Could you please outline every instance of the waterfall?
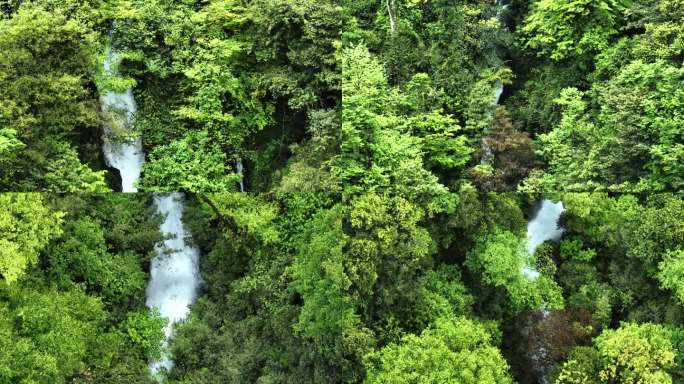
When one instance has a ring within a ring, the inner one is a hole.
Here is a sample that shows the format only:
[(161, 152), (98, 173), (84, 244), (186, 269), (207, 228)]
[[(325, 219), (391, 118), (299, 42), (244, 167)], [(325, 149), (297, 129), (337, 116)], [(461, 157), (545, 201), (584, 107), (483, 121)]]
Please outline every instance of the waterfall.
[(492, 105), (497, 106), (499, 103), (504, 90), (504, 86), (502, 82), (498, 79), (495, 83), (495, 92), (494, 99)]
[[(189, 305), (195, 300), (201, 280), (199, 272), (199, 251), (186, 233), (181, 220), (184, 206), (182, 193), (171, 193), (167, 194), (155, 194), (154, 201), (158, 212), (166, 216), (159, 230), (169, 238), (155, 246), (156, 255), (152, 261), (150, 272), (151, 278), (146, 291), (147, 298), (146, 303), (148, 307), (158, 309), (161, 315), (170, 321), (164, 329), (165, 336), (164, 349), (168, 346), (168, 342), (171, 336), (174, 323), (185, 318), (189, 311)], [(160, 360), (151, 362), (150, 367), (152, 375), (156, 377), (160, 370), (164, 369), (169, 370), (174, 366), (168, 351), (165, 349)]]
[(555, 203), (545, 198), (541, 203), (539, 208), (533, 219), (528, 222), (527, 229), (527, 249), (529, 253), (533, 255), (539, 245), (548, 240), (558, 241), (565, 230), (558, 225), (558, 221), (564, 209), (562, 201)]
[[(548, 240), (559, 241), (564, 231), (562, 227), (559, 226), (558, 222), (564, 209), (562, 201), (555, 203), (548, 199), (542, 200), (536, 213), (532, 219), (527, 223), (527, 252), (533, 256), (538, 246)], [(540, 384), (546, 384), (550, 383), (548, 376), (548, 364), (544, 362), (548, 354), (551, 347), (546, 343), (542, 342), (530, 356), (535, 371), (540, 373)], [(525, 266), (522, 272), (525, 277), (530, 280), (535, 280), (540, 274), (534, 266)], [(549, 311), (542, 306), (541, 309), (541, 321), (549, 315)], [(528, 324), (526, 327), (528, 332), (534, 324)]]
[[(103, 135), (103, 153), (107, 165), (119, 170), (121, 176), (123, 192), (138, 192), (135, 184), (140, 176), (144, 158), (141, 139), (138, 135), (133, 140), (129, 137), (123, 138), (115, 136), (134, 132), (134, 116), (137, 108), (133, 96), (132, 89), (128, 88), (123, 92), (116, 92), (112, 90), (106, 90), (100, 97), (102, 109), (110, 117), (109, 122), (105, 127)], [(114, 51), (110, 44), (104, 63), (104, 72), (110, 77), (120, 77), (117, 67), (121, 60), (120, 56)]]
[[(510, 4), (505, 4), (506, 0), (498, 0), (497, 3), (498, 10), (497, 11), (496, 17), (500, 25), (502, 30), (507, 31), (509, 30), (505, 18), (505, 11), (509, 8)], [(502, 81), (497, 80), (494, 85), (495, 91), (493, 103), (496, 107), (499, 103), (504, 90), (504, 86)]]
[[(199, 272), (199, 251), (186, 233), (181, 220), (184, 206), (182, 193), (153, 194), (156, 211), (164, 216), (164, 220), (160, 227), (160, 231), (167, 239), (155, 246), (155, 256), (151, 262), (149, 282), (146, 293), (146, 306), (158, 309), (161, 315), (170, 321), (164, 328), (163, 352), (161, 359), (150, 362), (150, 372), (156, 379), (162, 369), (170, 370), (174, 366), (167, 349), (174, 323), (186, 317), (189, 311), (189, 305), (195, 300), (201, 279)], [(107, 91), (100, 97), (103, 110), (111, 116), (110, 123), (105, 128), (103, 138), (103, 152), (108, 165), (119, 170), (121, 175), (123, 192), (137, 192), (136, 183), (140, 176), (144, 158), (141, 138), (137, 136), (133, 139), (128, 138), (134, 131), (133, 126), (136, 107), (132, 89), (128, 88), (123, 92)], [(116, 69), (121, 60), (120, 56), (109, 46), (104, 63), (104, 70), (107, 75), (114, 77), (121, 76)], [(115, 136), (122, 134), (127, 137), (123, 139)]]
[(240, 191), (244, 193), (244, 178), (243, 174), (244, 170), (244, 166), (242, 160), (243, 159), (238, 159), (236, 163), (236, 171), (240, 176), (240, 183), (239, 181), (240, 187)]
[[(539, 245), (548, 240), (558, 241), (564, 230), (558, 226), (558, 221), (564, 209), (562, 201), (555, 203), (547, 199), (543, 199), (536, 214), (527, 224), (527, 250), (530, 255), (534, 255), (536, 250)], [(539, 272), (532, 266), (525, 266), (522, 273), (529, 279), (533, 280), (539, 276)]]
[(506, 0), (497, 0), (497, 4), (498, 8), (496, 16), (497, 20), (500, 22), (501, 26), (504, 31), (509, 31), (509, 27), (506, 20), (506, 13), (510, 7), (510, 3), (508, 5)]

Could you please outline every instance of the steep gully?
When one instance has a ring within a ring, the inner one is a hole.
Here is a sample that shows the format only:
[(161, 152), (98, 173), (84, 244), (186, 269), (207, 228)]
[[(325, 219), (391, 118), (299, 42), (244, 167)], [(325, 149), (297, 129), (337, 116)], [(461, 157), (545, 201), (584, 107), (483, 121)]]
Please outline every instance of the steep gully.
[[(543, 199), (538, 204), (537, 210), (527, 225), (527, 237), (526, 252), (533, 257), (537, 247), (547, 241), (559, 241), (564, 231), (558, 224), (559, 219), (564, 209), (562, 201), (555, 203), (548, 199)], [(533, 363), (532, 370), (539, 373), (539, 384), (546, 384), (550, 382), (548, 376), (548, 367), (544, 362), (548, 352), (548, 347), (540, 344), (537, 349), (531, 352), (529, 359)], [(508, 32), (509, 28), (506, 22), (505, 15), (510, 6), (506, 0), (497, 0), (497, 18), (503, 30)], [(486, 139), (486, 131), (481, 141), (481, 149), (482, 153), (481, 164), (490, 164), (493, 160), (493, 154)], [(504, 91), (504, 86), (502, 82), (497, 80), (494, 85), (494, 97), (491, 104), (495, 109), (499, 104)], [(534, 265), (525, 265), (520, 273), (527, 279), (532, 281), (538, 278), (540, 274)], [(542, 319), (548, 316), (549, 312), (542, 305), (541, 310)], [(525, 327), (530, 327), (533, 325), (528, 323)], [(528, 330), (523, 329), (524, 334)]]
[[(481, 141), (481, 155), (480, 164), (485, 165), (490, 164), (493, 159), (493, 153), (486, 139), (486, 138), (488, 132), (486, 128)], [(508, 31), (509, 29), (505, 19), (505, 14), (510, 5), (506, 4), (506, 0), (497, 0), (497, 10), (496, 17), (503, 31)], [(495, 109), (498, 106), (504, 91), (504, 85), (502, 81), (498, 80), (494, 83), (494, 95), (491, 106)]]
[[(525, 251), (530, 255), (534, 255), (537, 247), (547, 241), (559, 241), (564, 231), (559, 225), (559, 219), (564, 210), (562, 200), (556, 203), (547, 199), (543, 199), (538, 205), (536, 213), (527, 224), (527, 246)], [(542, 342), (536, 349), (532, 351), (528, 357), (530, 362), (532, 363), (531, 370), (537, 373), (540, 384), (549, 384), (548, 371), (549, 367), (546, 362), (549, 350), (549, 345)], [(521, 272), (525, 278), (532, 281), (538, 278), (540, 274), (533, 265), (526, 265)], [(529, 323), (522, 327), (522, 334), (529, 335), (529, 331), (535, 324)], [(541, 321), (549, 315), (549, 311), (542, 306), (538, 309), (541, 311)]]
[[(166, 348), (171, 337), (174, 323), (185, 318), (189, 311), (189, 305), (195, 300), (201, 280), (199, 269), (199, 251), (183, 227), (182, 216), (184, 206), (182, 193), (153, 193), (153, 199), (157, 212), (165, 217), (159, 231), (165, 236), (165, 240), (155, 245), (155, 256), (151, 262), (149, 282), (146, 293), (146, 305), (157, 310), (168, 322), (164, 329), (165, 337), (163, 344), (164, 350), (160, 359), (150, 362), (150, 371), (153, 377), (161, 378), (160, 371), (172, 369), (173, 363)], [(134, 133), (134, 121), (136, 105), (131, 88), (121, 92), (107, 90), (100, 96), (102, 109), (111, 118), (104, 130), (103, 141), (104, 158), (109, 166), (118, 169), (121, 175), (123, 192), (137, 192), (136, 183), (140, 176), (144, 159), (141, 136), (137, 135), (133, 138), (128, 137)], [(121, 60), (120, 56), (110, 45), (104, 63), (104, 70), (110, 76), (116, 77), (121, 76), (116, 69)]]

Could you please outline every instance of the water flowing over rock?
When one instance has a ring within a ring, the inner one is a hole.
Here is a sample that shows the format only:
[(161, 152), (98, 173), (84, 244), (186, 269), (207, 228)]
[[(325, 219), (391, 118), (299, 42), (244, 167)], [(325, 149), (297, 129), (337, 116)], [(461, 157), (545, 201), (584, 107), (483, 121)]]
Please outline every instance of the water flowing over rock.
[(558, 225), (558, 221), (564, 209), (562, 201), (555, 203), (547, 199), (543, 199), (536, 214), (528, 223), (527, 228), (527, 249), (530, 254), (534, 254), (538, 246), (548, 240), (558, 241), (565, 230)]
[(506, 15), (510, 7), (510, 3), (509, 5), (506, 0), (498, 0), (497, 3), (498, 8), (496, 16), (497, 20), (500, 22), (501, 26), (504, 31), (509, 31), (509, 27), (507, 21)]
[[(105, 160), (108, 166), (118, 169), (121, 174), (122, 192), (137, 192), (135, 185), (140, 176), (144, 159), (141, 138), (138, 136), (134, 138), (125, 138), (115, 137), (118, 130), (120, 130), (119, 134), (124, 134), (133, 130), (135, 113), (137, 109), (131, 88), (127, 88), (124, 92), (117, 92), (110, 90), (105, 91), (100, 97), (101, 104), (104, 112), (110, 116), (110, 122), (104, 127), (103, 142), (103, 151)], [(121, 60), (120, 56), (109, 46), (104, 63), (104, 72), (113, 77), (120, 76), (116, 68)]]
[[(541, 202), (537, 212), (533, 219), (528, 222), (527, 229), (527, 252), (533, 256), (538, 246), (548, 240), (558, 241), (562, 235), (564, 230), (558, 226), (558, 221), (564, 209), (562, 202), (554, 203), (551, 200), (545, 199)], [(525, 266), (522, 273), (529, 279), (535, 279), (539, 276), (539, 272), (532, 266)]]
[[(158, 212), (164, 216), (164, 220), (160, 227), (160, 231), (167, 239), (155, 246), (156, 255), (151, 262), (149, 283), (146, 294), (146, 303), (148, 307), (157, 309), (169, 322), (164, 329), (165, 337), (163, 344), (164, 350), (160, 359), (150, 363), (151, 374), (156, 378), (162, 369), (169, 370), (174, 366), (167, 348), (172, 334), (174, 323), (185, 318), (189, 311), (189, 305), (195, 300), (201, 280), (199, 272), (199, 251), (186, 233), (181, 220), (184, 206), (182, 193), (169, 193), (167, 194), (154, 194), (154, 203)], [(111, 123), (104, 128), (103, 151), (108, 165), (119, 170), (123, 192), (137, 192), (136, 183), (140, 177), (144, 159), (142, 144), (140, 136), (130, 137), (134, 130), (134, 121), (136, 106), (132, 91), (129, 87), (124, 92), (106, 91), (100, 98), (104, 112), (109, 114)], [(122, 59), (110, 46), (104, 61), (104, 72), (110, 76), (115, 77), (120, 76), (116, 68)], [(242, 168), (240, 163), (237, 168)]]
[[(527, 229), (527, 252), (533, 256), (537, 248), (546, 241), (550, 240), (555, 241), (559, 241), (564, 231), (559, 225), (559, 220), (564, 208), (562, 201), (555, 203), (548, 199), (542, 200), (536, 213), (532, 219), (528, 222)], [(538, 340), (536, 348), (529, 357), (533, 370), (539, 373), (539, 382), (542, 384), (549, 384), (547, 357), (550, 350), (550, 346), (546, 340)], [(524, 337), (529, 338), (530, 332), (537, 323), (544, 320), (548, 316), (550, 312), (542, 306), (539, 310), (540, 318), (532, 319), (523, 327), (522, 332)], [(528, 279), (533, 280), (538, 278), (540, 274), (534, 266), (524, 266), (522, 273)]]
[[(169, 322), (164, 330), (165, 334), (164, 347), (168, 346), (168, 342), (171, 336), (174, 323), (185, 318), (189, 312), (189, 306), (196, 298), (201, 281), (199, 270), (199, 251), (186, 233), (181, 219), (183, 211), (183, 194), (179, 193), (161, 194), (154, 195), (155, 204), (159, 213), (166, 216), (159, 230), (169, 238), (158, 244), (155, 249), (156, 255), (152, 261), (150, 271), (151, 279), (147, 288), (147, 306), (151, 308), (157, 308), (162, 316), (168, 318)], [(149, 364), (153, 377), (162, 369), (170, 370), (174, 364), (166, 350), (160, 359)]]
[[(482, 157), (479, 163), (483, 165), (490, 164), (493, 160), (493, 152), (487, 140), (487, 135), (489, 132), (489, 128), (486, 128), (483, 136), (481, 140), (481, 145)], [(500, 81), (496, 81), (495, 84), (494, 94), (494, 98), (492, 103), (492, 107), (496, 108), (498, 106), (499, 102), (504, 90), (504, 84)]]
[(241, 158), (236, 163), (236, 171), (240, 176), (240, 183), (239, 181), (240, 187), (240, 191), (244, 193), (244, 175), (243, 177), (244, 170), (244, 166)]
[(495, 83), (495, 95), (493, 105), (498, 105), (499, 103), (504, 90), (504, 86), (502, 82), (497, 80)]

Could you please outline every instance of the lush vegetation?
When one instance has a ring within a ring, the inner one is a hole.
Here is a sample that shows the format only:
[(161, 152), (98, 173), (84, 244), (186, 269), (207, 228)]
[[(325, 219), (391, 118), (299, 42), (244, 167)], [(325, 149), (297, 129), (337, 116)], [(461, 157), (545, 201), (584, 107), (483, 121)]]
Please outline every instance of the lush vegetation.
[[(0, 0), (0, 191), (0, 244), (0, 383), (149, 383), (148, 362), (159, 355), (165, 320), (145, 307), (145, 290), (155, 243), (162, 240), (151, 194), (99, 193), (119, 190), (118, 171), (104, 164), (101, 137), (110, 120), (98, 100), (105, 91), (132, 88), (138, 107), (132, 136), (141, 136), (146, 159), (138, 185), (143, 192), (186, 191), (183, 221), (201, 252), (202, 290), (188, 317), (177, 325), (169, 347), (175, 364), (165, 381), (180, 384), (247, 383), (458, 383), (659, 384), (684, 383), (684, 0), (155, 0)], [(526, 253), (527, 225), (542, 198), (563, 202), (562, 237)], [(109, 46), (120, 52), (119, 77), (109, 76), (102, 64)], [(239, 192), (238, 162), (245, 164), (245, 193)]]
[(0, 204), (3, 208), (0, 220), (0, 314), (0, 383), (152, 383), (147, 366), (148, 358), (159, 354), (165, 320), (145, 307), (146, 267), (153, 252), (153, 244), (161, 238), (157, 229), (160, 221), (149, 208), (147, 197), (142, 195), (104, 194), (72, 195), (61, 197), (44, 194), (0, 193)]
[[(202, 271), (207, 287), (188, 320), (179, 327), (172, 348), (178, 365), (171, 373), (170, 382), (184, 383), (245, 382), (309, 383), (367, 382), (372, 383), (536, 383), (542, 375), (562, 383), (674, 383), (684, 379), (681, 369), (683, 328), (681, 255), (684, 240), (684, 198), (669, 193), (649, 196), (572, 193), (553, 195), (567, 206), (560, 221), (566, 230), (560, 242), (546, 242), (525, 261), (526, 221), (535, 211), (534, 196), (519, 194), (482, 194), (470, 187), (444, 197), (438, 209), (435, 202), (414, 202), (402, 196), (368, 193), (340, 198), (330, 194), (286, 194), (247, 196), (238, 193), (201, 196), (189, 205), (186, 220), (202, 249)], [(541, 274), (536, 280), (523, 276), (524, 265), (533, 265)]]
[[(118, 188), (116, 170), (107, 168), (98, 149), (106, 119), (98, 104), (98, 95), (107, 90), (132, 87), (139, 106), (135, 129), (142, 137), (147, 160), (139, 186), (145, 190), (225, 191), (237, 188), (236, 161), (246, 162), (248, 190), (264, 192), (276, 189), (284, 192), (394, 189), (394, 180), (412, 179), (425, 185), (409, 187), (417, 193), (433, 193), (445, 188), (454, 192), (466, 180), (487, 191), (604, 191), (642, 193), (679, 191), (682, 187), (684, 155), (682, 69), (684, 16), (680, 0), (615, 0), (407, 1), (219, 0), (207, 1), (153, 0), (71, 1), (34, 0), (2, 2), (0, 28), (1, 69), (0, 152), (2, 190), (99, 191)], [(109, 45), (121, 53), (123, 78), (110, 79), (101, 67)]]
[[(435, 191), (442, 186), (454, 191), (461, 182), (470, 181), (483, 190), (564, 191), (603, 191), (648, 193), (681, 190), (684, 131), (680, 117), (683, 105), (682, 90), (682, 3), (676, 0), (636, 1), (606, 0), (560, 1), (556, 0), (512, 1), (503, 7), (486, 1), (430, 1), (348, 2), (345, 7), (352, 20), (343, 34), (343, 115), (341, 157), (341, 183), (391, 190), (388, 180), (413, 177), (421, 183), (412, 190)], [(506, 85), (503, 97), (496, 103), (501, 84)]]
[[(235, 163), (244, 158), (249, 172), (247, 183), (254, 190), (267, 190), (284, 178), (283, 188), (297, 189), (303, 182), (286, 177), (291, 171), (325, 180), (323, 163), (335, 154), (339, 146), (340, 76), (338, 52), (344, 18), (340, 7), (331, 1), (243, 1), (229, 0), (206, 2), (156, 0), (152, 1), (65, 1), (37, 0), (33, 1), (3, 1), (0, 5), (0, 61), (0, 190), (9, 191), (100, 192), (119, 188), (116, 169), (107, 168), (100, 151), (102, 131), (108, 119), (99, 106), (98, 96), (107, 90), (121, 90), (132, 86), (139, 110), (135, 117), (137, 134), (142, 136), (147, 160), (139, 186), (145, 190), (225, 191), (236, 188)], [(101, 66), (108, 46), (120, 52), (122, 78), (110, 78)]]
[[(184, 222), (201, 250), (202, 292), (188, 319), (178, 325), (170, 347), (176, 364), (167, 377), (169, 383), (264, 382), (291, 383), (389, 382), (460, 383), (535, 383), (542, 376), (560, 383), (675, 383), (684, 380), (682, 368), (684, 324), (683, 298), (684, 198), (674, 194), (612, 196), (604, 193), (564, 193), (551, 196), (566, 203), (560, 224), (566, 229), (560, 241), (543, 243), (533, 255), (525, 255), (526, 221), (536, 212), (535, 195), (482, 193), (466, 186), (458, 192), (416, 202), (400, 195), (365, 193), (343, 196), (327, 193), (282, 193), (251, 195), (238, 192), (188, 196)], [(0, 218), (0, 325), (3, 346), (0, 350), (0, 383), (100, 383), (151, 382), (146, 362), (159, 355), (164, 320), (144, 306), (145, 288), (160, 222), (148, 195), (120, 194), (53, 195), (5, 193), (0, 198), (4, 211)], [(527, 265), (541, 274), (531, 279), (522, 272)]]
[[(646, 193), (679, 190), (682, 186), (682, 90), (682, 8), (678, 0), (604, 1), (513, 1), (505, 7), (482, 1), (418, 1), (362, 2), (227, 0), (196, 4), (186, 1), (61, 2), (56, 1), (4, 2), (0, 33), (3, 63), (0, 157), (3, 190), (101, 191), (116, 187), (116, 170), (107, 169), (97, 150), (105, 117), (99, 111), (96, 91), (132, 85), (139, 105), (136, 128), (143, 138), (147, 159), (140, 187), (147, 190), (223, 191), (236, 188), (235, 163), (242, 158), (247, 164), (249, 190), (330, 191), (357, 187), (391, 189), (392, 178), (410, 178), (429, 181), (415, 190), (452, 189), (467, 180), (486, 190), (569, 191), (603, 190)], [(123, 81), (107, 81), (100, 66), (107, 46), (113, 44), (122, 54)], [(499, 106), (495, 103), (498, 86), (507, 85)]]

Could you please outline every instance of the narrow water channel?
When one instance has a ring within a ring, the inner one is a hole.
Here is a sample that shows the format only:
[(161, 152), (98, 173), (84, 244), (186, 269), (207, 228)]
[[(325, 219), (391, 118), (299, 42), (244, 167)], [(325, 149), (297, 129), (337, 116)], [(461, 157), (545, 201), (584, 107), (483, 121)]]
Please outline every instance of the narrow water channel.
[[(159, 231), (165, 236), (165, 240), (155, 245), (155, 256), (151, 262), (149, 282), (146, 293), (146, 303), (148, 307), (157, 309), (169, 322), (165, 329), (164, 351), (161, 359), (149, 362), (151, 374), (156, 377), (162, 369), (170, 370), (174, 364), (166, 348), (173, 333), (173, 324), (185, 318), (189, 311), (189, 305), (195, 300), (201, 280), (199, 272), (199, 251), (184, 228), (182, 221), (184, 195), (178, 192), (173, 193), (153, 193), (153, 200), (157, 210), (164, 218)], [(103, 152), (107, 164), (120, 172), (122, 183), (122, 192), (137, 192), (136, 183), (140, 177), (144, 160), (141, 136), (134, 136), (136, 105), (131, 88), (121, 92), (105, 90), (100, 97), (103, 111), (110, 116), (110, 123), (104, 128), (103, 143)], [(117, 69), (121, 60), (120, 55), (110, 46), (103, 64), (105, 72), (114, 77), (121, 76)]]

